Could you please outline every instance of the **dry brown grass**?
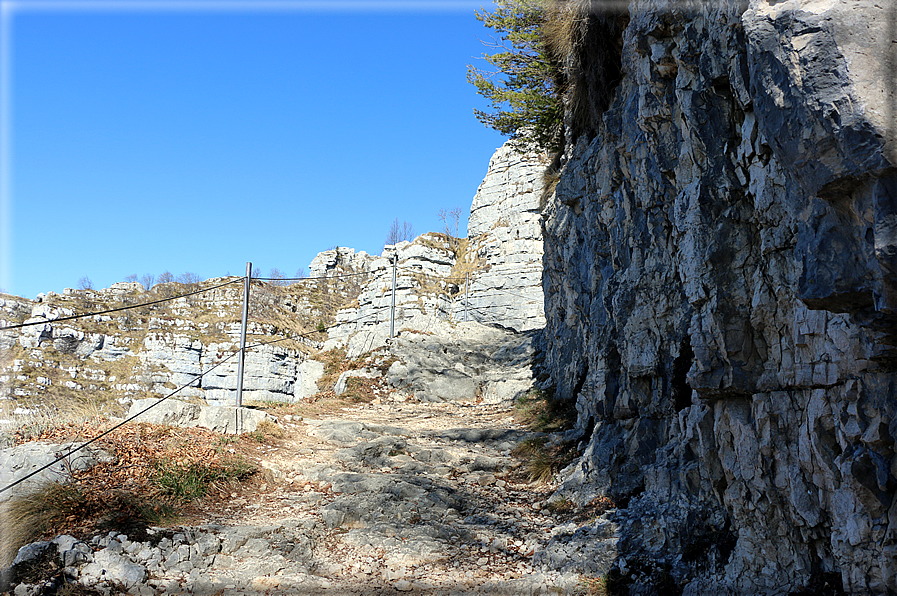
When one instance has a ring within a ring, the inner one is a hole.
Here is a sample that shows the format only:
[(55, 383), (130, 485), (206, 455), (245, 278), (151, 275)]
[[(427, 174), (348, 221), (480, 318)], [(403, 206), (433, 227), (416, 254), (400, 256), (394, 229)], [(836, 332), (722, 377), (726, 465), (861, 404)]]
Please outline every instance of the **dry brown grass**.
[(556, 474), (574, 460), (577, 454), (573, 443), (565, 442), (549, 446), (544, 438), (536, 438), (519, 442), (511, 454), (523, 461), (523, 468), (527, 481), (539, 484), (546, 484), (552, 481)]
[[(577, 414), (574, 401), (555, 399), (552, 392), (533, 389), (515, 402), (514, 419), (533, 431), (550, 433), (571, 429), (575, 424)], [(526, 476), (529, 481), (542, 484), (550, 482), (556, 474), (574, 460), (577, 454), (574, 442), (561, 442), (549, 446), (544, 436), (520, 442), (512, 453), (523, 461)]]
[(246, 433), (246, 436), (260, 443), (268, 443), (279, 440), (284, 438), (285, 433), (282, 427), (275, 423), (269, 420), (262, 420), (257, 426), (255, 431)]
[(600, 0), (554, 0), (549, 4), (548, 17), (543, 32), (543, 38), (559, 74), (559, 79), (556, 83), (564, 98), (566, 115), (565, 119), (571, 130), (573, 142), (579, 136), (593, 137), (599, 128), (602, 115), (609, 105), (615, 89), (622, 77), (622, 33), (628, 23), (628, 10), (621, 10), (617, 1), (607, 2)]
[[(257, 469), (253, 460), (258, 443), (251, 436), (226, 437), (226, 449), (220, 434), (197, 428), (179, 428), (141, 423), (122, 427), (97, 440), (94, 446), (112, 455), (110, 460), (100, 462), (88, 470), (72, 472), (69, 484), (47, 484), (31, 494), (11, 501), (2, 512), (2, 537), (7, 557), (24, 544), (40, 538), (49, 538), (64, 532), (83, 539), (97, 532), (115, 529), (129, 534), (144, 531), (147, 525), (176, 520), (182, 509), (191, 507), (211, 490), (218, 490), (249, 477)], [(90, 422), (60, 425), (46, 430), (32, 438), (57, 443), (94, 439), (110, 426), (107, 420), (95, 420)], [(19, 443), (29, 439), (19, 434)]]
[(578, 593), (584, 596), (612, 596), (609, 587), (609, 583), (605, 577), (601, 576), (596, 577), (592, 576), (582, 576), (579, 581), (580, 585), (580, 590)]
[(553, 392), (536, 389), (532, 389), (522, 396), (515, 402), (514, 415), (515, 420), (531, 430), (539, 432), (553, 432), (572, 429), (577, 419), (577, 413), (574, 401), (570, 400), (555, 399)]

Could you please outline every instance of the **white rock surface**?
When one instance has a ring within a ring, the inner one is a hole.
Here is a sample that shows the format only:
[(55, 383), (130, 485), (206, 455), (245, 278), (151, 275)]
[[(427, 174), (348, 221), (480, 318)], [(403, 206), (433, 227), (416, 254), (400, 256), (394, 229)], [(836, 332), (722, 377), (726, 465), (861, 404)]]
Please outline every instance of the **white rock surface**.
[[(481, 265), (471, 276), (468, 300), (468, 319), (501, 325), (518, 331), (543, 328), (545, 321), (542, 288), (542, 253), (541, 206), (545, 189), (546, 157), (535, 154), (521, 154), (506, 143), (493, 155), (486, 175), (473, 200), (468, 227), (470, 245)], [(464, 318), (464, 301), (455, 301), (452, 315), (456, 321)]]
[[(239, 408), (232, 406), (202, 406), (173, 399), (168, 399), (154, 406), (159, 401), (154, 399), (134, 400), (126, 417), (138, 416), (134, 421), (185, 427), (196, 426), (218, 432), (229, 434), (238, 434), (255, 431), (260, 421), (271, 418), (262, 411), (245, 407)], [(142, 410), (148, 410), (141, 414)]]
[[(400, 335), (403, 330), (426, 331), (439, 321), (475, 321), (499, 325), (518, 331), (542, 328), (545, 323), (542, 292), (542, 251), (540, 208), (544, 187), (545, 158), (534, 154), (521, 155), (506, 145), (497, 150), (491, 161), (487, 174), (473, 201), (465, 249), (442, 234), (424, 234), (413, 241), (385, 247), (382, 256), (364, 262), (370, 277), (358, 297), (359, 307), (341, 310), (324, 349), (345, 346), (350, 358), (388, 344), (392, 295), (392, 258), (398, 256), (396, 292), (395, 333)], [(328, 250), (316, 262), (329, 263), (337, 257)]]
[(324, 373), (324, 363), (314, 360), (305, 360), (298, 365), (296, 371), (297, 377), (294, 386), (294, 399), (297, 401), (308, 398), (318, 393), (319, 389), (317, 383)]
[(481, 399), (487, 403), (510, 403), (534, 386), (534, 359), (536, 348), (536, 332), (517, 333), (472, 322), (455, 324), (441, 323), (432, 326), (428, 332), (403, 334), (390, 347), (390, 352), (399, 359), (388, 370), (388, 379), (392, 386), (412, 393), (418, 401), (431, 402)]
[[(77, 442), (61, 444), (42, 442), (29, 442), (18, 446), (0, 450), (0, 488), (8, 486), (22, 479), (82, 444)], [(7, 501), (13, 497), (29, 493), (38, 487), (49, 482), (63, 482), (70, 478), (70, 471), (85, 470), (110, 456), (105, 452), (88, 447), (82, 449), (65, 459), (50, 466), (14, 487), (0, 494), (0, 503)]]

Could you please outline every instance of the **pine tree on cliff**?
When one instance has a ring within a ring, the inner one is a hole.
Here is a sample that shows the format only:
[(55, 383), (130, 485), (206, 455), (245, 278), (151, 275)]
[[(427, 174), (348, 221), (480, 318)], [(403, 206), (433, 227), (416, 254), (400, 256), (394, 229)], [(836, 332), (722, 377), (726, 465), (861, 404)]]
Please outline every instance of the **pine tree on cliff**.
[(474, 85), (479, 93), (490, 101), (493, 109), (489, 111), (474, 110), (476, 117), (486, 125), (510, 137), (517, 150), (542, 150), (552, 152), (560, 150), (563, 139), (563, 106), (558, 92), (560, 71), (553, 65), (543, 37), (543, 30), (548, 20), (547, 2), (543, 0), (496, 0), (496, 9), (491, 13), (484, 10), (476, 12), (476, 18), (500, 34), (500, 38), (484, 44), (499, 51), (493, 54), (483, 54), (483, 58), (497, 70), (484, 70), (469, 64), (467, 74), (468, 81)]

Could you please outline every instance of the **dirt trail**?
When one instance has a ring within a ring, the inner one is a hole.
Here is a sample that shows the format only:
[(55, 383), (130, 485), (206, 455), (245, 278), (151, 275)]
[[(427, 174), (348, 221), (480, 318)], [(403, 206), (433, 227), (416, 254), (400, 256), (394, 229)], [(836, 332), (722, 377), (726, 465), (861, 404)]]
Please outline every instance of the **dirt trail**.
[[(576, 586), (576, 577), (537, 572), (531, 564), (532, 555), (552, 537), (551, 530), (562, 521), (545, 508), (550, 489), (527, 483), (510, 451), (528, 433), (513, 420), (509, 406), (457, 403), (426, 403), (387, 401), (347, 408), (335, 416), (301, 420), (282, 415), (278, 421), (287, 433), (277, 446), (259, 445), (256, 449), (266, 479), (251, 492), (235, 493), (204, 519), (193, 520), (218, 532), (235, 527), (296, 527), (309, 541), (309, 551), (292, 569), (288, 560), (275, 571), (258, 563), (271, 560), (272, 551), (260, 543), (229, 556), (220, 554), (206, 571), (203, 586), (235, 593), (251, 589), (273, 593), (302, 593), (310, 575), (321, 579), (316, 588), (337, 594), (393, 594), (398, 591), (433, 594), (503, 593), (509, 594), (570, 593)], [(161, 580), (178, 580), (178, 587), (189, 592), (203, 592), (188, 573), (166, 572)], [(174, 589), (173, 581), (149, 581), (156, 588)]]

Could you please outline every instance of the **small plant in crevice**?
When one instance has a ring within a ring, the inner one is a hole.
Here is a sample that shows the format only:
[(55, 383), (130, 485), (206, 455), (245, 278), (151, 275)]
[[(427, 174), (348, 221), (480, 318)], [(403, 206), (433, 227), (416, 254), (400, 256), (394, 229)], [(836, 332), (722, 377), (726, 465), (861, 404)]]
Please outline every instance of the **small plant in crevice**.
[(577, 413), (574, 401), (555, 398), (553, 390), (542, 390), (533, 388), (515, 401), (514, 418), (531, 430), (539, 432), (554, 432), (573, 429), (577, 418)]
[(554, 475), (573, 461), (577, 455), (574, 442), (562, 442), (557, 444), (549, 445), (544, 437), (540, 437), (523, 441), (512, 451), (513, 455), (523, 460), (526, 478), (531, 482), (542, 484), (550, 482)]

